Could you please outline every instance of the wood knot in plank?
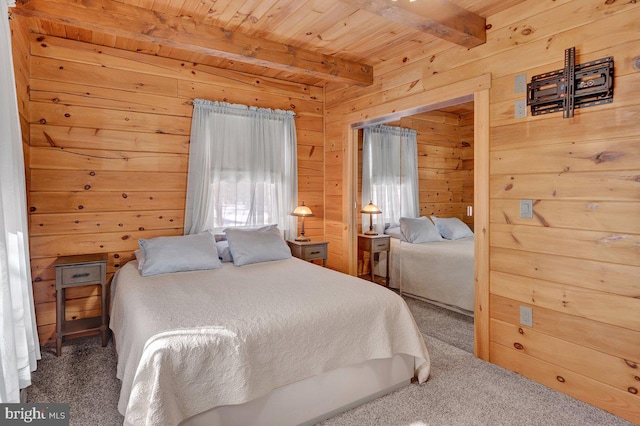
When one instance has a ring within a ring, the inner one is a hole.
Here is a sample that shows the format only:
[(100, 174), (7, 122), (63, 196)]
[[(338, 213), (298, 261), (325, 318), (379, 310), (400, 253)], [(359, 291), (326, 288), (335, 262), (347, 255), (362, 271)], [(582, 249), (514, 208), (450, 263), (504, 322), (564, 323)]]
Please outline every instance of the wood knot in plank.
[(567, 381), (561, 376), (557, 376), (556, 378), (559, 382), (564, 383)]
[[(624, 358), (625, 363), (630, 367), (634, 369), (638, 369), (638, 366), (636, 362), (625, 359)], [(637, 380), (637, 377), (636, 378)]]
[(639, 393), (638, 392), (637, 388), (633, 387), (629, 387), (628, 389), (628, 393), (629, 392), (635, 395)]
[(43, 134), (45, 137), (45, 138), (51, 147), (56, 147), (56, 145), (53, 139), (47, 132), (43, 132)]
[(504, 219), (506, 224), (511, 224), (512, 222), (508, 215), (507, 216), (506, 212), (503, 212)]
[(508, 191), (512, 189), (513, 188), (513, 184), (510, 183), (506, 185), (504, 189), (506, 191)]
[(596, 164), (605, 163), (603, 162), (613, 161), (617, 159), (621, 158), (625, 156), (625, 153), (621, 152), (605, 151), (603, 151), (589, 158)]
[(514, 346), (517, 350), (523, 350), (524, 348), (525, 347), (521, 344), (517, 342), (516, 343), (515, 341)]

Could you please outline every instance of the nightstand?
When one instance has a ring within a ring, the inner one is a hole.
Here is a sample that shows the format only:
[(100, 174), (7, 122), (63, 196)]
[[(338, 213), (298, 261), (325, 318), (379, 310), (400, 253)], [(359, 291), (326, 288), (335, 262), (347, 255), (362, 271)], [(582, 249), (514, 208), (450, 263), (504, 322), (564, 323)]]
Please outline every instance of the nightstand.
[[(56, 354), (60, 357), (62, 344), (64, 337), (89, 331), (100, 330), (102, 335), (102, 347), (106, 346), (108, 341), (107, 318), (107, 307), (108, 297), (106, 275), (107, 254), (84, 255), (60, 257), (54, 263), (56, 274)], [(67, 321), (65, 317), (65, 288), (84, 286), (89, 285), (101, 285), (101, 316)]]
[(291, 250), (293, 256), (307, 261), (322, 260), (323, 262), (323, 267), (326, 267), (328, 252), (328, 242), (320, 242), (312, 241), (304, 242), (287, 240), (287, 243)]
[(365, 251), (370, 253), (370, 281), (375, 282), (374, 265), (374, 261), (377, 253), (386, 252), (386, 268), (385, 285), (389, 286), (389, 278), (390, 236), (386, 235), (370, 235), (360, 234), (358, 237), (358, 251)]

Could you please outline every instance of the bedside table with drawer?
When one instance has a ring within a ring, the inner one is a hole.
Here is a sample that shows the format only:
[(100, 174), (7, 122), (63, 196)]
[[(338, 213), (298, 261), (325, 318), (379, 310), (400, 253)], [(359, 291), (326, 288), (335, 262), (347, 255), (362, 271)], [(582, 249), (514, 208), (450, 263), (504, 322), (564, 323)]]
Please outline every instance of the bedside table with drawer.
[[(102, 347), (106, 346), (108, 340), (107, 319), (107, 311), (108, 295), (106, 277), (107, 254), (92, 254), (88, 255), (67, 256), (58, 258), (54, 263), (56, 274), (56, 353), (59, 357), (64, 337), (89, 331), (99, 330), (102, 335)], [(101, 316), (66, 321), (65, 313), (65, 290), (69, 288), (90, 285), (101, 285)]]
[(389, 268), (390, 246), (390, 236), (386, 235), (370, 235), (360, 234), (358, 237), (358, 250), (369, 252), (370, 256), (370, 281), (375, 282), (374, 266), (376, 254), (384, 252), (386, 253), (386, 275), (384, 284), (388, 286), (389, 284)]
[(287, 240), (287, 243), (291, 250), (293, 256), (307, 261), (322, 260), (323, 262), (323, 267), (326, 267), (328, 252), (328, 242), (320, 242), (312, 241), (304, 242)]

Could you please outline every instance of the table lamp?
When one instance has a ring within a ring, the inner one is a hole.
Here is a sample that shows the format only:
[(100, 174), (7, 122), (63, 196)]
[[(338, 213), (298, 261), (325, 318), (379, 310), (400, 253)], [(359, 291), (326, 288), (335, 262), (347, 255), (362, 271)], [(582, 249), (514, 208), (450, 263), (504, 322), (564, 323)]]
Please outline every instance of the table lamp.
[(361, 213), (365, 213), (370, 215), (370, 221), (369, 230), (364, 233), (366, 235), (379, 235), (373, 230), (372, 221), (372, 215), (375, 214), (381, 214), (382, 212), (381, 210), (370, 201), (370, 203), (361, 210)]
[(314, 216), (310, 208), (306, 206), (302, 201), (302, 205), (295, 208), (295, 210), (291, 213), (293, 216), (297, 216), (302, 218), (301, 228), (299, 236), (295, 238), (295, 241), (305, 242), (310, 241), (310, 238), (306, 237), (305, 236), (304, 223), (305, 217), (309, 217)]

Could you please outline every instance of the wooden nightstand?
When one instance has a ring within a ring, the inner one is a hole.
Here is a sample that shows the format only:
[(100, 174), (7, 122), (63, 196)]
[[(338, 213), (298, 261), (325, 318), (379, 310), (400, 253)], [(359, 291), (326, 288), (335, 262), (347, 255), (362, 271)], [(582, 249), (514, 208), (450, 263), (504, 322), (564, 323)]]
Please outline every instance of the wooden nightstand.
[(292, 241), (288, 240), (287, 243), (291, 250), (293, 256), (305, 260), (313, 262), (315, 260), (323, 260), (323, 267), (326, 267), (328, 252), (328, 242), (320, 242), (312, 241), (306, 242)]
[[(54, 263), (56, 271), (56, 354), (60, 357), (62, 344), (64, 337), (88, 331), (100, 330), (102, 334), (102, 347), (106, 346), (108, 341), (107, 316), (107, 307), (108, 297), (106, 275), (107, 254), (84, 255), (60, 257)], [(67, 321), (65, 317), (65, 289), (71, 287), (86, 286), (89, 285), (101, 285), (101, 316)]]
[(388, 286), (389, 284), (389, 278), (390, 236), (386, 235), (368, 235), (360, 234), (358, 237), (358, 251), (365, 251), (370, 253), (370, 281), (375, 282), (374, 266), (375, 254), (377, 253), (386, 252), (386, 275), (384, 284)]

